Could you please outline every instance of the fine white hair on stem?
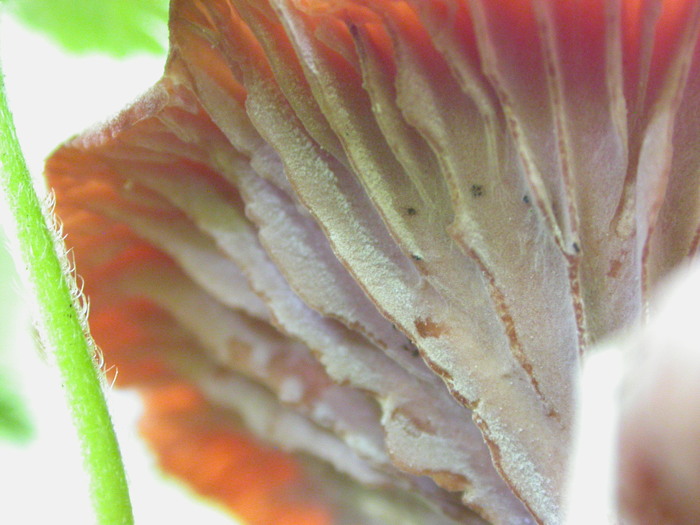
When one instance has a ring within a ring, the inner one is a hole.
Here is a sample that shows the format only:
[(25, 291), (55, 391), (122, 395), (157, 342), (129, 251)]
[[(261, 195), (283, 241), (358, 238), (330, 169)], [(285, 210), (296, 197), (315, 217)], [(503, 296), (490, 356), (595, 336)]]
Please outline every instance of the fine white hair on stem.
[(84, 280), (77, 272), (73, 248), (67, 248), (65, 240), (67, 235), (64, 231), (63, 222), (55, 212), (56, 198), (55, 192), (51, 189), (42, 199), (42, 209), (45, 220), (53, 238), (53, 244), (61, 266), (62, 272), (67, 283), (76, 314), (84, 333), (97, 369), (104, 382), (104, 358), (103, 354), (90, 334), (88, 320), (90, 308), (89, 298), (84, 294)]

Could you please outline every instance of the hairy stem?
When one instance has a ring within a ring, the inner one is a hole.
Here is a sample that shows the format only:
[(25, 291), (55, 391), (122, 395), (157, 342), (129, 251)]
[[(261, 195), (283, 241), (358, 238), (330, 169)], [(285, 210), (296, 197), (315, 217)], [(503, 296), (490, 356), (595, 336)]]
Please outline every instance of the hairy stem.
[(87, 327), (74, 280), (68, 268), (64, 245), (45, 214), (36, 192), (17, 139), (12, 117), (7, 104), (3, 77), (0, 69), (0, 185), (14, 222), (19, 260), (36, 302), (37, 324), (42, 340), (58, 367), (68, 405), (80, 442), (85, 466), (90, 482), (91, 499), (99, 525), (133, 525), (131, 505), (121, 455), (103, 393), (92, 341), (87, 334)]

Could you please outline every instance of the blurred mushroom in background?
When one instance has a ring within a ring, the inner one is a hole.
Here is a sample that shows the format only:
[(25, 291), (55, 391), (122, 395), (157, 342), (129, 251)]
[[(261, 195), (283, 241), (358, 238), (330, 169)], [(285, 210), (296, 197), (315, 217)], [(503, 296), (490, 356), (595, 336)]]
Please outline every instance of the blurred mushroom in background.
[(572, 465), (567, 486), (566, 524), (571, 525), (594, 523), (657, 524), (691, 524), (699, 521), (700, 468), (698, 443), (700, 439), (700, 405), (698, 401), (700, 347), (694, 334), (700, 295), (700, 266), (696, 263), (679, 270), (653, 294), (648, 323), (631, 327), (592, 351), (585, 358), (573, 451)]
[(619, 471), (618, 488), (623, 516), (633, 523), (691, 524), (700, 521), (700, 370), (700, 346), (695, 332), (700, 306), (700, 265), (678, 275), (654, 303), (650, 323), (633, 336), (624, 358), (630, 363), (622, 381), (622, 403), (619, 444)]

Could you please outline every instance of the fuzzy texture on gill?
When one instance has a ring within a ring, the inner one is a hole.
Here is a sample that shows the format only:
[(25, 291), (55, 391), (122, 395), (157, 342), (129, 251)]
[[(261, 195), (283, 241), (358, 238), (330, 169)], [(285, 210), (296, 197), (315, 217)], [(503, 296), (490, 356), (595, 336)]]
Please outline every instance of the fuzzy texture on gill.
[[(651, 288), (677, 265), (697, 255), (700, 238), (700, 4), (692, 1), (554, 0), (174, 0), (170, 11), (171, 53), (162, 81), (115, 119), (66, 143), (47, 161), (47, 173), (96, 317), (119, 313), (120, 325), (104, 322), (96, 338), (109, 362), (120, 363), (119, 377), (145, 388), (164, 370), (197, 389), (211, 421), (230, 421), (303, 458), (311, 479), (335, 480), (312, 498), (292, 483), (283, 486), (333, 523), (559, 523), (581, 355), (601, 338), (642, 318)], [(174, 449), (149, 432), (168, 467), (186, 476), (191, 471), (167, 461)], [(209, 422), (178, 433), (201, 441)], [(229, 474), (223, 471), (203, 485), (213, 494)], [(149, 334), (149, 345), (130, 344), (130, 332)], [(318, 459), (346, 477), (318, 467)], [(137, 313), (146, 307), (159, 322)], [(226, 498), (234, 509), (246, 499)]]

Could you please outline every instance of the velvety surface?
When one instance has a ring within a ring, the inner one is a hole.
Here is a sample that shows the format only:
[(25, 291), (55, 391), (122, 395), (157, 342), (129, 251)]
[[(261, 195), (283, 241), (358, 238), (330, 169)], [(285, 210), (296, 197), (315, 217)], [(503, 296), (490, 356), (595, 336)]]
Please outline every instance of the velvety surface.
[[(251, 515), (252, 523), (441, 523), (559, 523), (575, 406), (574, 389), (581, 356), (592, 343), (642, 317), (653, 285), (697, 251), (700, 238), (698, 39), (700, 4), (691, 1), (417, 0), (314, 1), (308, 0), (176, 0), (171, 9), (171, 54), (162, 80), (124, 113), (62, 146), (47, 162), (47, 176), (57, 195), (57, 209), (91, 299), (94, 334), (109, 363), (118, 364), (120, 381), (142, 386), (154, 414), (144, 424), (166, 467), (237, 508), (265, 509), (276, 517)], [(255, 496), (234, 488), (247, 471), (234, 460), (250, 438), (229, 434), (217, 449), (224, 467), (204, 467), (219, 425), (243, 429), (302, 457), (313, 456), (345, 475), (285, 456), (278, 468), (259, 466)], [(170, 388), (194, 398), (185, 418), (166, 410)], [(325, 483), (353, 488), (320, 491), (309, 487)]]

